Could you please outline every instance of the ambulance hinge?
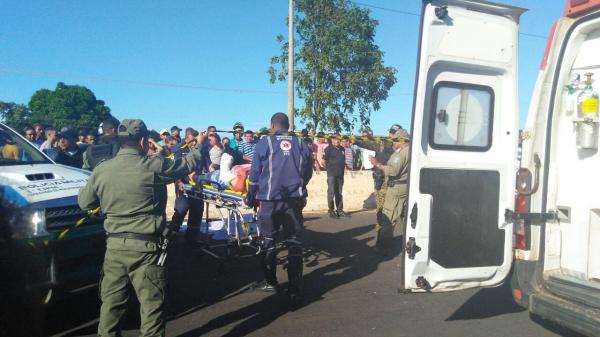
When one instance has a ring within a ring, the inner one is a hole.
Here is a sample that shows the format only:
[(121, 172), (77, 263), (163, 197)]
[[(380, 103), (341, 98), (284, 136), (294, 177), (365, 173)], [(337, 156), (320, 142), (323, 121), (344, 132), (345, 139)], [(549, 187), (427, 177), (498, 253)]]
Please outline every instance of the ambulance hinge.
[(415, 282), (417, 286), (418, 287), (425, 290), (429, 290), (431, 289), (431, 285), (430, 284), (423, 276), (418, 276)]
[(410, 237), (407, 243), (406, 244), (406, 249), (405, 249), (409, 259), (414, 259), (416, 254), (417, 253), (422, 250), (421, 249), (420, 247), (416, 245), (416, 242), (414, 237)]
[(551, 211), (546, 213), (517, 213), (507, 209), (505, 211), (505, 223), (514, 223), (520, 220), (525, 220), (527, 224), (541, 224), (547, 222), (554, 222), (558, 220), (558, 216), (556, 212)]

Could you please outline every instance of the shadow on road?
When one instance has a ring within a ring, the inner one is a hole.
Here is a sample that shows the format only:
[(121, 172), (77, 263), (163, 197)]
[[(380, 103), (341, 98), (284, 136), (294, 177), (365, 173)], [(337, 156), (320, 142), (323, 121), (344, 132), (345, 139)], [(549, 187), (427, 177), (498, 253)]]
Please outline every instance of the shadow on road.
[[(318, 232), (306, 229), (303, 235), (304, 241), (307, 247), (305, 257), (305, 266), (316, 268), (305, 274), (303, 278), (303, 307), (322, 299), (325, 294), (335, 288), (366, 276), (376, 271), (381, 262), (391, 259), (399, 253), (399, 249), (388, 257), (379, 256), (374, 254), (372, 248), (366, 243), (372, 239), (359, 237), (373, 230), (373, 224), (333, 233)], [(215, 318), (204, 325), (180, 335), (179, 337), (194, 337), (206, 334), (212, 331), (238, 322), (225, 336), (244, 336), (268, 325), (290, 311), (283, 293), (269, 295), (260, 301), (227, 313)], [(395, 246), (400, 247), (399, 241)]]
[(466, 320), (475, 319), (482, 319), (505, 314), (521, 312), (525, 310), (514, 302), (511, 295), (509, 283), (506, 283), (501, 286), (493, 288), (486, 288), (477, 292), (449, 317), (446, 321)]
[[(196, 246), (185, 245), (181, 239), (169, 253), (167, 264), (169, 268), (169, 293), (166, 307), (168, 320), (172, 320), (192, 313), (225, 299), (235, 296), (241, 292), (246, 291), (261, 275), (257, 259), (233, 259), (226, 261), (224, 273), (218, 273), (219, 265), (218, 261), (201, 253), (200, 248)], [(51, 318), (47, 319), (46, 335), (60, 334), (62, 336), (71, 336), (92, 335), (96, 334), (100, 303), (96, 290), (82, 294), (58, 304), (51, 314)], [(140, 324), (139, 305), (132, 289), (128, 307), (122, 322), (122, 330), (137, 330)], [(230, 272), (230, 268), (235, 270)]]
[(586, 337), (583, 335), (578, 333), (557, 324), (553, 322), (532, 314), (530, 316), (531, 320), (548, 330), (552, 332), (561, 336), (578, 337)]
[[(507, 281), (506, 283), (499, 287), (482, 289), (476, 293), (445, 321), (452, 321), (478, 319), (483, 319), (505, 314), (517, 313), (527, 310), (517, 304), (512, 300), (510, 285)], [(585, 337), (553, 322), (534, 315), (530, 315), (532, 320), (544, 328), (554, 333), (562, 336), (579, 337)]]
[[(177, 242), (169, 256), (169, 292), (167, 306), (168, 319), (172, 320), (189, 315), (219, 302), (236, 296), (246, 291), (257, 281), (263, 279), (257, 258), (239, 259), (230, 259), (225, 265), (224, 273), (218, 274), (218, 261), (206, 255), (201, 254), (199, 247), (187, 246), (182, 242)], [(368, 244), (372, 238), (364, 235), (373, 231), (373, 224), (331, 233), (310, 230), (310, 226), (304, 231), (305, 253), (304, 263), (306, 267), (303, 282), (303, 306), (307, 306), (314, 302), (321, 300), (326, 293), (340, 286), (362, 278), (376, 271), (380, 263), (391, 259), (399, 253), (399, 248), (387, 257), (377, 256)], [(185, 333), (181, 336), (198, 336), (237, 322), (227, 335), (232, 336), (243, 336), (268, 325), (290, 311), (284, 293), (268, 295), (260, 301), (231, 311), (212, 320), (200, 327)], [(96, 334), (100, 303), (95, 289), (56, 304), (48, 313), (45, 330), (45, 335), (76, 336)], [(131, 296), (128, 310), (121, 325), (123, 330), (139, 329), (139, 306), (135, 296)], [(395, 246), (400, 247), (399, 239)], [(281, 252), (280, 257), (286, 256)]]

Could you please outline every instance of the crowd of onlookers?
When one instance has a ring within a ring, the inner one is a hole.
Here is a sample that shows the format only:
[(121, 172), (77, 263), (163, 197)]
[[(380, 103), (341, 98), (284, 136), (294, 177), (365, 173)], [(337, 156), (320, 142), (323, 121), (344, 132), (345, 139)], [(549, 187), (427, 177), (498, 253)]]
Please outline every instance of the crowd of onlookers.
[[(256, 132), (245, 129), (240, 122), (234, 124), (231, 131), (217, 130), (216, 126), (210, 126), (202, 131), (189, 127), (184, 130), (176, 126), (156, 132), (152, 131), (148, 138), (148, 155), (151, 156), (159, 153), (170, 158), (180, 157), (188, 153), (192, 147), (199, 146), (202, 158), (195, 172), (195, 177), (200, 176), (223, 184), (230, 188), (240, 192), (245, 191), (246, 178), (254, 157), (255, 147), (259, 139), (268, 135), (268, 131)], [(65, 128), (58, 130), (52, 127), (44, 127), (37, 123), (23, 129), (23, 136), (32, 144), (45, 152), (57, 163), (91, 170), (100, 162), (94, 153), (95, 149), (108, 145), (108, 150), (99, 151), (109, 158), (113, 157), (119, 149), (117, 131), (120, 122), (112, 118), (102, 122), (97, 130), (90, 131)], [(354, 144), (354, 138), (335, 134), (329, 135), (320, 132), (312, 137), (306, 130), (302, 130), (298, 135), (306, 144), (313, 154), (314, 173), (327, 172), (329, 212), (332, 217), (344, 216), (342, 194), (345, 171), (371, 169), (369, 156), (374, 155), (373, 151), (361, 148)], [(9, 156), (10, 146), (3, 146), (2, 151), (3, 159)], [(373, 137), (370, 128), (362, 131), (362, 137)], [(14, 160), (27, 160), (16, 153)], [(182, 189), (179, 183), (176, 190)]]
[[(339, 140), (339, 144), (335, 143), (336, 146), (344, 148), (343, 149), (345, 160), (345, 169), (349, 171), (370, 169), (371, 167), (368, 160), (368, 156), (373, 154), (371, 150), (364, 149), (354, 144), (354, 142), (350, 136), (343, 136), (337, 135), (327, 136), (322, 132), (318, 132), (313, 140), (304, 129), (302, 135), (303, 139), (307, 142), (313, 153), (314, 165), (315, 171), (319, 172), (327, 167), (324, 158), (326, 148), (334, 143), (336, 139)], [(362, 131), (362, 137), (371, 137), (374, 135), (368, 127)]]
[[(186, 153), (188, 148), (198, 142), (199, 136), (207, 141), (202, 143), (203, 169), (207, 172), (220, 167), (223, 153), (233, 158), (231, 165), (250, 164), (254, 155), (254, 148), (259, 138), (268, 132), (258, 132), (244, 129), (242, 123), (235, 123), (231, 131), (217, 131), (216, 126), (210, 126), (204, 131), (199, 131), (189, 127), (184, 130), (176, 126), (151, 133), (149, 141), (149, 155), (162, 151), (166, 155), (174, 156)], [(40, 149), (53, 154), (53, 159), (58, 163), (81, 168), (83, 164), (84, 154), (88, 146), (95, 145), (104, 132), (103, 124), (110, 124), (111, 129), (118, 127), (118, 120), (108, 120), (103, 122), (97, 130), (77, 130), (69, 128), (56, 129), (50, 126), (45, 127), (37, 123), (23, 129), (23, 135), (27, 140)], [(331, 145), (333, 139), (341, 139), (339, 146), (343, 148), (345, 159), (345, 170), (364, 170), (366, 162), (368, 170), (368, 151), (353, 144), (349, 136), (328, 136), (321, 132), (317, 133), (313, 139), (306, 130), (302, 130), (300, 135), (313, 152), (314, 168), (317, 173), (327, 168), (324, 157), (326, 148)], [(372, 132), (368, 129), (364, 129), (362, 136), (372, 136)], [(220, 135), (226, 132), (227, 136), (221, 137)]]

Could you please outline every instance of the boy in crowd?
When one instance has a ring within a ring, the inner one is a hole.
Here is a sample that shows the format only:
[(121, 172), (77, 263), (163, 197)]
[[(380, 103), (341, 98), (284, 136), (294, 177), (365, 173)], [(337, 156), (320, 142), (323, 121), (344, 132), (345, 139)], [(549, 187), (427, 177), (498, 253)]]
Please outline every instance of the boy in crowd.
[(45, 130), (45, 133), (46, 139), (40, 146), (40, 150), (50, 149), (51, 148), (55, 147), (57, 133), (55, 128), (50, 127)]
[(41, 143), (37, 143), (35, 139), (35, 132), (33, 128), (31, 127), (26, 127), (24, 130), (23, 134), (26, 139), (35, 146), (38, 147), (42, 144)]
[(34, 130), (35, 134), (35, 142), (41, 145), (43, 143), (44, 139), (44, 131), (42, 125), (39, 123), (35, 123), (31, 125)]
[(243, 141), (239, 146), (239, 151), (242, 156), (242, 163), (245, 164), (252, 163), (254, 155), (256, 143), (254, 140), (254, 133), (250, 130), (246, 130), (244, 133), (244, 137)]
[(55, 161), (56, 163), (65, 165), (77, 168), (82, 168), (83, 164), (83, 154), (85, 151), (78, 146), (77, 143), (78, 137), (77, 133), (73, 130), (66, 129), (59, 134), (58, 139), (58, 146), (59, 152), (57, 158)]
[(78, 133), (78, 139), (76, 143), (77, 145), (81, 145), (86, 144), (86, 141), (87, 133), (85, 130), (81, 129)]
[(323, 158), (325, 149), (330, 145), (328, 143), (323, 132), (318, 132), (317, 135), (316, 149), (315, 168), (318, 173), (323, 168), (325, 168), (325, 164)]
[(341, 144), (344, 149), (345, 155), (345, 163), (346, 169), (351, 170), (351, 172), (354, 168), (354, 155), (352, 147), (350, 143), (350, 140), (348, 136), (343, 136), (342, 139)]
[(171, 136), (175, 138), (177, 142), (177, 143), (181, 143), (181, 139), (180, 132), (181, 131), (183, 130), (178, 127), (179, 126), (172, 126), (171, 129)]
[(161, 129), (159, 134), (160, 136), (160, 140), (158, 143), (161, 147), (165, 146), (165, 140), (167, 136), (170, 136), (170, 134), (168, 130), (166, 129)]

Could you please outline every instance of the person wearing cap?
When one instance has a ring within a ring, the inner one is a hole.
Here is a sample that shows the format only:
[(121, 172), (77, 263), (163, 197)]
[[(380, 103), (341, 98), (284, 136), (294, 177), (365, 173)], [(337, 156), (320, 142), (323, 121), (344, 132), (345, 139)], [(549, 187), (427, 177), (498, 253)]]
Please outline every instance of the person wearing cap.
[(157, 143), (162, 147), (163, 146), (165, 146), (165, 141), (166, 137), (171, 135), (169, 131), (166, 129), (161, 129), (159, 133), (160, 139), (161, 140)]
[(83, 164), (83, 156), (84, 150), (78, 146), (77, 142), (78, 136), (77, 132), (73, 130), (68, 129), (66, 130), (61, 130), (61, 132), (58, 136), (58, 153), (55, 162), (59, 164), (65, 165), (77, 168), (82, 168)]
[(83, 155), (83, 169), (92, 170), (99, 164), (116, 156), (120, 148), (119, 140), (118, 140), (116, 132), (119, 122), (113, 118), (105, 119), (101, 124), (101, 136), (97, 139), (96, 144), (90, 144), (85, 151)]
[(92, 210), (99, 207), (105, 215), (104, 228), (107, 234), (105, 255), (100, 286), (100, 296), (102, 301), (98, 329), (98, 336), (121, 336), (120, 321), (126, 309), (131, 285), (139, 301), (141, 321), (140, 336), (165, 336), (165, 321), (164, 304), (167, 287), (166, 267), (157, 264), (160, 255), (158, 239), (166, 226), (165, 211), (167, 200), (166, 184), (183, 177), (192, 172), (200, 158), (200, 152), (195, 148), (186, 156), (173, 160), (169, 159), (162, 155), (146, 156), (149, 132), (144, 122), (138, 119), (124, 119), (116, 130), (121, 148), (115, 157), (97, 166), (78, 195), (78, 204), (82, 210)]
[(229, 145), (235, 155), (234, 158), (234, 164), (240, 164), (242, 159), (242, 157), (239, 151), (240, 146), (243, 141), (242, 137), (243, 137), (244, 128), (242, 124), (243, 123), (237, 122), (233, 125), (233, 138), (230, 140)]
[(172, 137), (176, 138), (177, 142), (180, 143), (181, 143), (181, 139), (180, 132), (183, 130), (177, 126), (172, 126), (170, 130), (172, 132), (170, 132)]
[(409, 133), (400, 127), (391, 137), (392, 141), (392, 146), (394, 151), (385, 165), (374, 157), (369, 158), (372, 164), (384, 173), (385, 177), (385, 184), (387, 187), (381, 213), (381, 222), (378, 221), (377, 237), (375, 249), (380, 253), (387, 254), (391, 246), (391, 242), (393, 238), (394, 226), (403, 213), (404, 202), (407, 195), (407, 182), (409, 167)]
[[(378, 140), (373, 138), (371, 130), (368, 128), (364, 128), (368, 135), (368, 136), (355, 139), (354, 144), (360, 147), (368, 150), (375, 151), (375, 157), (380, 164), (385, 165), (388, 161), (390, 157), (394, 152), (393, 143), (388, 140)], [(376, 204), (376, 220), (378, 227), (382, 227), (383, 217), (382, 213), (387, 187), (384, 173), (375, 166), (373, 169), (373, 175)], [(401, 126), (397, 124), (393, 124), (389, 130), (389, 137), (394, 136), (397, 131), (401, 129)], [(364, 164), (370, 158), (362, 158)]]

